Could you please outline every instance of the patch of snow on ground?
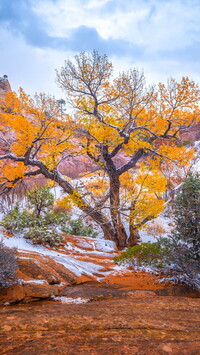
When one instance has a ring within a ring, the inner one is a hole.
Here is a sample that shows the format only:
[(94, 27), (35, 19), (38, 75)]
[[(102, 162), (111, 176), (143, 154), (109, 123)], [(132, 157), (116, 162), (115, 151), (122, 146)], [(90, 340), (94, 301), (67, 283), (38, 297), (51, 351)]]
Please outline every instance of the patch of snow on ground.
[(71, 271), (77, 276), (81, 276), (84, 272), (85, 273), (89, 275), (93, 275), (95, 273), (99, 272), (100, 269), (102, 269), (102, 266), (89, 262), (79, 261), (72, 257), (58, 252), (60, 251), (49, 250), (44, 247), (40, 245), (33, 245), (33, 244), (22, 237), (7, 237), (2, 234), (2, 238), (4, 243), (7, 247), (14, 248), (14, 247), (18, 249), (19, 251), (24, 252), (37, 252), (42, 254), (43, 255), (49, 256), (53, 258), (57, 262), (61, 264)]
[(78, 240), (78, 244), (81, 248), (86, 249), (94, 249), (94, 246), (87, 242), (88, 241), (82, 240)]
[[(153, 220), (147, 223), (146, 227), (141, 229), (139, 232), (140, 237), (142, 242), (156, 242), (158, 236), (167, 237), (170, 233), (173, 228), (173, 222), (172, 218), (166, 217), (162, 214)], [(154, 232), (155, 225), (160, 226), (163, 228), (163, 233), (159, 234), (161, 235), (157, 235)], [(150, 233), (148, 229), (150, 228), (151, 229), (152, 227), (152, 232)], [(147, 230), (146, 228), (147, 226)]]
[(80, 276), (85, 273), (88, 275), (92, 275), (99, 272), (102, 268), (102, 266), (90, 262), (86, 262), (74, 259), (73, 257), (67, 256), (63, 256), (63, 254), (58, 254), (53, 256), (51, 255), (48, 256), (52, 256), (56, 261), (64, 266), (78, 276)]
[(90, 301), (90, 299), (82, 299), (81, 297), (75, 298), (70, 298), (62, 296), (60, 297), (53, 297), (51, 298), (55, 301), (60, 301), (61, 303), (70, 304), (74, 304), (72, 303), (79, 304), (86, 303)]
[[(116, 245), (114, 242), (105, 240), (100, 240), (88, 237), (86, 242), (83, 237), (79, 239), (76, 238), (75, 240), (78, 245), (79, 246), (74, 245), (73, 243), (69, 242), (65, 245), (65, 249), (71, 251), (76, 252), (81, 254), (96, 255), (107, 257), (111, 257), (112, 252), (112, 256), (116, 255)], [(72, 239), (73, 241), (73, 236)], [(89, 249), (91, 250), (86, 250)]]
[(86, 239), (92, 243), (90, 245), (87, 241), (81, 240), (78, 242), (80, 247), (85, 248), (93, 248), (96, 252), (96, 249), (103, 252), (112, 252), (116, 250), (116, 246), (115, 242), (108, 240), (89, 237)]

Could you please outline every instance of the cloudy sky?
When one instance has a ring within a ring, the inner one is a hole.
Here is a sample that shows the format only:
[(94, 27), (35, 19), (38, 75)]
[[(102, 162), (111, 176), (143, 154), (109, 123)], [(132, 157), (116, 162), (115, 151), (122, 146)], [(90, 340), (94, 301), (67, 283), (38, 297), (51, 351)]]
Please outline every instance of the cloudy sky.
[(117, 73), (119, 71), (127, 70), (132, 66), (144, 71), (148, 83), (166, 82), (167, 78), (174, 77), (178, 79), (185, 74), (200, 84), (200, 70), (199, 66), (200, 52), (200, 0), (194, 0), (0, 0), (0, 76), (7, 74), (12, 87), (16, 91), (21, 85), (28, 94), (43, 91), (64, 98), (64, 96), (59, 90), (55, 82), (55, 68), (60, 69), (66, 59), (72, 59), (74, 55), (82, 51), (98, 50), (102, 54), (107, 54), (113, 63)]

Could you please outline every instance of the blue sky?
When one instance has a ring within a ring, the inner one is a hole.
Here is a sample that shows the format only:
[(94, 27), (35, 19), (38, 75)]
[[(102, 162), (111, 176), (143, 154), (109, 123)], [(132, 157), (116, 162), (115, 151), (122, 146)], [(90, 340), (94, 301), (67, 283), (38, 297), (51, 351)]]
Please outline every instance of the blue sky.
[(82, 51), (98, 50), (102, 54), (107, 54), (113, 63), (116, 73), (135, 67), (144, 71), (148, 83), (152, 84), (161, 81), (165, 82), (171, 76), (179, 79), (186, 75), (200, 84), (200, 72), (199, 68), (200, 50), (200, 0), (195, 0), (0, 0), (0, 77), (7, 73), (13, 90), (17, 90), (21, 85), (27, 93), (33, 94), (42, 90), (58, 97), (64, 97), (55, 83), (55, 68), (60, 69), (66, 59), (72, 59), (74, 55)]

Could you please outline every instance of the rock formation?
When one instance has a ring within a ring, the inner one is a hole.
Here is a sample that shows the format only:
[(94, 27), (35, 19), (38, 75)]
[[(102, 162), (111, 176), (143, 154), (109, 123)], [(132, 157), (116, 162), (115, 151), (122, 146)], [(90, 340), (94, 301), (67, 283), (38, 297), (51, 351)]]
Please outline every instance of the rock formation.
[(0, 98), (3, 97), (5, 97), (6, 92), (12, 91), (11, 88), (10, 83), (9, 83), (7, 75), (2, 76), (4, 77), (0, 77)]

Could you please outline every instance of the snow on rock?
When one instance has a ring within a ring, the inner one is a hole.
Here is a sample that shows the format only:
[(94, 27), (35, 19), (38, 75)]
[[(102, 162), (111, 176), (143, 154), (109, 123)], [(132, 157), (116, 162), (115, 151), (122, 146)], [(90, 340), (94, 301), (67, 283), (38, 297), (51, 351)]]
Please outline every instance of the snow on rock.
[(55, 261), (61, 264), (71, 271), (77, 276), (81, 276), (83, 274), (92, 275), (99, 272), (100, 269), (102, 269), (102, 266), (96, 264), (91, 262), (88, 262), (77, 260), (74, 257), (67, 255), (55, 250), (51, 250), (39, 245), (33, 245), (33, 244), (22, 237), (7, 237), (3, 236), (3, 241), (6, 246), (11, 248), (15, 247), (16, 248), (20, 251), (25, 253), (28, 252), (36, 252), (41, 254), (44, 255), (52, 257)]
[(82, 299), (81, 297), (75, 298), (70, 298), (62, 296), (60, 297), (53, 297), (51, 298), (55, 301), (60, 301), (61, 303), (70, 304), (74, 304), (72, 303), (79, 304), (86, 303), (90, 301), (90, 299)]
[(21, 284), (26, 284), (30, 283), (42, 285), (43, 284), (48, 284), (46, 280), (38, 280), (32, 279), (34, 280), (28, 280), (18, 279), (18, 283)]
[(50, 257), (51, 255), (54, 259), (56, 261), (64, 266), (75, 274), (75, 275), (80, 276), (83, 274), (92, 275), (99, 272), (102, 268), (102, 266), (89, 262), (82, 261), (74, 259), (73, 257), (67, 256), (62, 254), (62, 255), (56, 254), (58, 255), (52, 255), (51, 253)]
[(116, 251), (116, 245), (113, 241), (101, 239), (96, 239), (88, 237), (86, 238), (79, 238), (78, 243), (79, 246), (84, 249), (84, 248), (93, 249), (93, 251), (97, 253), (97, 252), (102, 253), (107, 253), (111, 252)]

